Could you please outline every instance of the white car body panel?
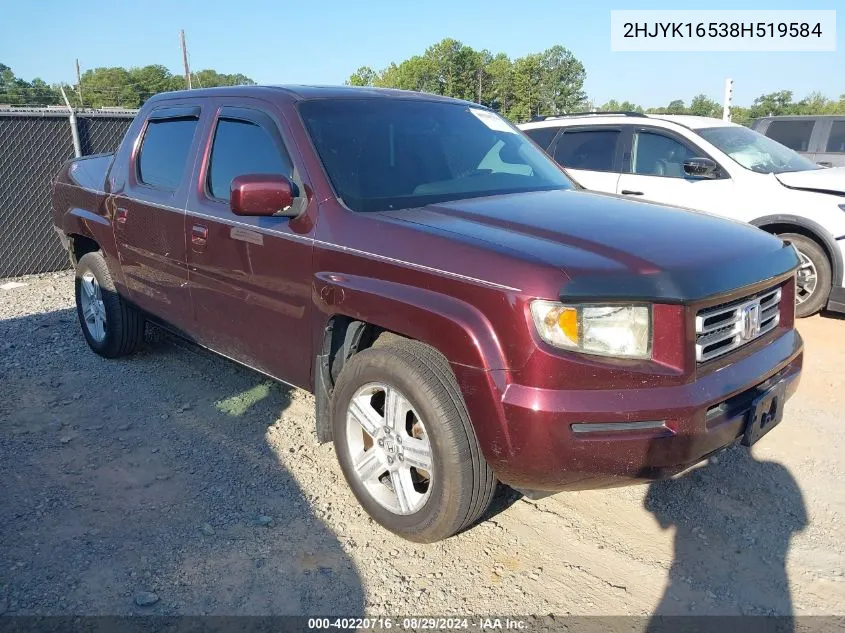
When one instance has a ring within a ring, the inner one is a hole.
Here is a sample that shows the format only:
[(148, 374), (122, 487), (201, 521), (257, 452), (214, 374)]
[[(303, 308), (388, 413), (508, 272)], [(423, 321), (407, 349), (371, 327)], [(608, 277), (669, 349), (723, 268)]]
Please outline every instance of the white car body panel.
[(787, 172), (776, 176), (780, 182), (788, 187), (792, 187), (822, 190), (840, 193), (845, 193), (845, 167), (838, 167), (834, 168), (813, 170), (798, 172)]
[[(774, 174), (760, 173), (747, 169), (698, 134), (697, 129), (738, 126), (733, 123), (711, 118), (679, 115), (662, 115), (639, 117), (607, 115), (554, 118), (518, 125), (521, 130), (543, 127), (646, 125), (655, 128), (661, 128), (683, 137), (703, 150), (727, 172), (728, 177), (710, 180), (566, 169), (575, 180), (587, 188), (606, 193), (641, 192), (642, 195), (625, 193), (636, 199), (653, 201), (706, 212), (746, 222), (757, 223), (762, 219), (774, 224), (779, 216), (781, 223), (789, 224), (788, 218), (798, 218), (821, 228), (826, 234), (827, 245), (842, 254), (840, 261), (845, 261), (845, 168), (833, 168)], [(833, 286), (845, 286), (845, 270), (837, 276), (834, 272)]]
[(587, 170), (567, 169), (567, 172), (580, 184), (584, 187), (593, 191), (608, 193), (616, 193), (617, 188), (617, 184), (620, 179), (621, 174), (613, 172), (603, 172)]

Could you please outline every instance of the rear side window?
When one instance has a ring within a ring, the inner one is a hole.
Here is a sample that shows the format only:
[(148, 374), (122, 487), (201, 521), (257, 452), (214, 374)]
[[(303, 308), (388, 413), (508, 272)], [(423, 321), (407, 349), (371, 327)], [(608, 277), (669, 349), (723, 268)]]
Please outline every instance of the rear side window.
[(268, 131), (255, 123), (242, 120), (220, 118), (215, 133), (207, 182), (209, 192), (214, 198), (229, 200), (231, 181), (237, 176), (249, 174), (278, 174), (291, 178), (292, 170), (290, 159), (281, 152)]
[(619, 130), (585, 130), (579, 131), (566, 132), (558, 138), (554, 156), (555, 160), (566, 168), (600, 171), (613, 171), (614, 156), (620, 134)]
[(560, 127), (540, 127), (524, 130), (522, 131), (538, 145), (545, 150), (547, 150), (551, 144)]
[(826, 152), (830, 152), (845, 153), (845, 120), (833, 121), (826, 147)]
[(141, 182), (157, 187), (172, 190), (178, 188), (184, 174), (198, 120), (193, 118), (187, 118), (152, 120), (148, 122), (138, 160), (138, 175)]
[(776, 141), (796, 151), (803, 152), (808, 151), (809, 143), (813, 128), (815, 124), (815, 120), (776, 120), (771, 122), (766, 131), (766, 135)]

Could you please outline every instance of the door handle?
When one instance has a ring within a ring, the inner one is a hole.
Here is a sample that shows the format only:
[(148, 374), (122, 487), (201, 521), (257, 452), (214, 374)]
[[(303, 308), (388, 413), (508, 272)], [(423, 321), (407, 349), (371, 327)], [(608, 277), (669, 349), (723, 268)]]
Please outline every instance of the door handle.
[(635, 195), (637, 196), (644, 195), (643, 192), (630, 190), (625, 189), (621, 191), (622, 196), (623, 195)]
[(128, 217), (128, 210), (124, 208), (118, 207), (115, 212), (115, 221), (118, 227), (124, 227), (127, 221)]
[(207, 227), (200, 225), (193, 225), (191, 233), (191, 240), (192, 244), (196, 247), (203, 247), (206, 245), (208, 236), (208, 231)]

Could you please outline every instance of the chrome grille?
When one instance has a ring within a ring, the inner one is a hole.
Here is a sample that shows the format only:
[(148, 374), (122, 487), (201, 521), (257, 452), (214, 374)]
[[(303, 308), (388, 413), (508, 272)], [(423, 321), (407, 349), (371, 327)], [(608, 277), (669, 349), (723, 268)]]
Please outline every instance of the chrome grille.
[(780, 319), (780, 309), (781, 289), (777, 287), (763, 292), (757, 295), (732, 302), (702, 309), (696, 316), (696, 358), (698, 362), (704, 362), (726, 354), (761, 336), (777, 327)]

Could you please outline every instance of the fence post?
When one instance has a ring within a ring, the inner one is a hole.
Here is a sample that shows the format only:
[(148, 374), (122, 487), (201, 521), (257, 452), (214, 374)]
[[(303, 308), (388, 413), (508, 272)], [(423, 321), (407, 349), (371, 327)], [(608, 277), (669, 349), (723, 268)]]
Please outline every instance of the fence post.
[(78, 131), (76, 115), (65, 93), (63, 86), (60, 86), (60, 90), (66, 105), (69, 111), (69, 121), (71, 129), (72, 139), (75, 157), (78, 158), (82, 157), (81, 145)]

